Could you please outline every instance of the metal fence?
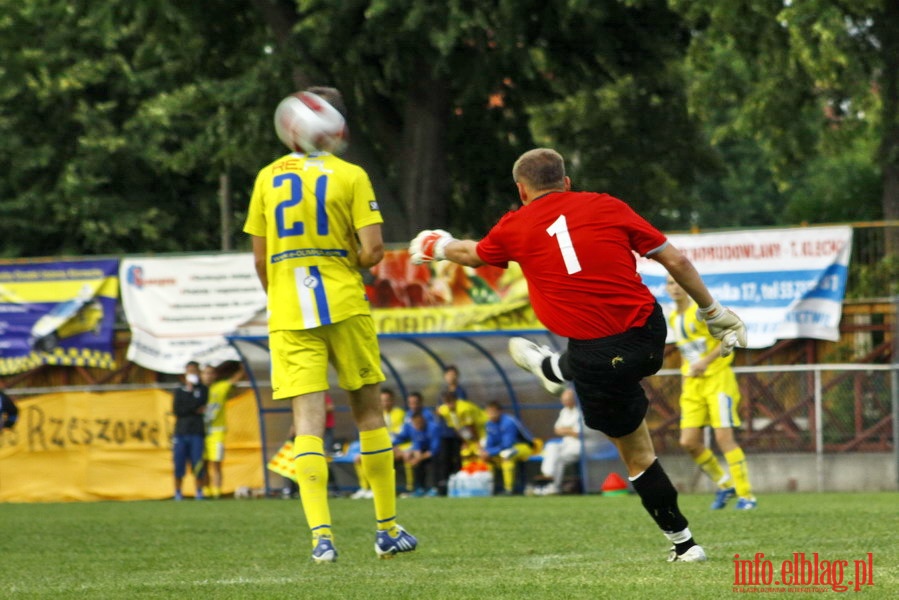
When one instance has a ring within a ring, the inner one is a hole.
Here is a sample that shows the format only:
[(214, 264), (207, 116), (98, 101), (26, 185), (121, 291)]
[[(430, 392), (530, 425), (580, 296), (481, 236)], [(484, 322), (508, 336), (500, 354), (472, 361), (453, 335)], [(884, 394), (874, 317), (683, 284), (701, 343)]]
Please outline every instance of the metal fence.
[[(892, 453), (899, 478), (899, 385), (899, 364), (809, 364), (805, 365), (774, 365), (734, 367), (743, 398), (739, 410), (743, 422), (738, 441), (748, 454), (815, 454), (817, 489), (824, 490), (824, 460), (827, 455), (854, 453)], [(679, 421), (678, 399), (681, 375), (678, 369), (665, 369), (646, 383), (653, 402), (648, 419), (658, 453), (678, 453)]]

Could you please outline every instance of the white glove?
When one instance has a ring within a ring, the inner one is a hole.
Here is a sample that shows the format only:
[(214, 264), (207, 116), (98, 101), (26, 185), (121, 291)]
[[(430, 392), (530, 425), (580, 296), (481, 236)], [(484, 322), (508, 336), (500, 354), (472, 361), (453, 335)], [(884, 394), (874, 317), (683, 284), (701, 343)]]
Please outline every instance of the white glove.
[(718, 301), (714, 301), (711, 305), (705, 308), (698, 308), (697, 317), (706, 322), (710, 333), (721, 342), (721, 356), (725, 357), (732, 353), (735, 346), (745, 347), (747, 343), (747, 338), (745, 325), (737, 315), (728, 309), (724, 308)]
[(412, 263), (418, 265), (435, 260), (445, 260), (444, 250), (449, 243), (455, 240), (451, 234), (443, 230), (422, 230), (411, 242), (409, 248), (409, 252)]

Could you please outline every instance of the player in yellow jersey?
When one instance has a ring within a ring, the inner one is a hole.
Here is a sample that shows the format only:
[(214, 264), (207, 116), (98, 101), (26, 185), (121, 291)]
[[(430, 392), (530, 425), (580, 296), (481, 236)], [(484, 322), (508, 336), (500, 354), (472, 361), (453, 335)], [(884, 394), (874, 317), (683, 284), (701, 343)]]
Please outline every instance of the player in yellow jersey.
[[(415, 549), (418, 541), (397, 524), (394, 455), (378, 397), (379, 384), (385, 380), (380, 364), (379, 346), (360, 271), (374, 266), (383, 258), (382, 219), (369, 178), (363, 169), (326, 152), (302, 153), (296, 144), (290, 153), (267, 165), (257, 174), (244, 231), (251, 235), (257, 274), (268, 296), (273, 399), (291, 400), (296, 434), (294, 443), (295, 465), (304, 513), (312, 534), (313, 562), (335, 562), (336, 557), (327, 489), (328, 474), (323, 439), (325, 424), (325, 393), (328, 388), (328, 362), (336, 368), (339, 386), (349, 392), (352, 413), (360, 436), (362, 464), (372, 488), (377, 526), (374, 550), (383, 558)], [(306, 90), (345, 115), (342, 97), (336, 89), (319, 87)]]
[(243, 370), (240, 364), (235, 361), (228, 361), (217, 367), (207, 365), (201, 373), (201, 382), (209, 388), (208, 400), (204, 418), (206, 427), (205, 448), (206, 480), (207, 487), (203, 490), (206, 497), (219, 498), (222, 492), (222, 464), (225, 452), (224, 442), (227, 428), (226, 403), (232, 393), (234, 384), (243, 377)]
[[(752, 493), (744, 451), (735, 441), (733, 428), (741, 425), (737, 409), (740, 399), (740, 393), (731, 365), (734, 355), (720, 356), (720, 343), (709, 333), (707, 325), (696, 317), (697, 305), (669, 275), (665, 288), (675, 303), (675, 308), (669, 316), (669, 324), (675, 336), (677, 346), (682, 356), (681, 430), (680, 443), (702, 470), (719, 488), (711, 508), (722, 509), (730, 499), (738, 495), (736, 508), (740, 510), (754, 509), (758, 503)], [(702, 429), (705, 425), (713, 428), (716, 442), (725, 457), (730, 473), (726, 473), (711, 450), (703, 444)]]
[[(487, 415), (484, 410), (472, 402), (457, 397), (453, 391), (445, 390), (442, 397), (442, 403), (437, 409), (437, 413), (443, 420), (450, 433), (455, 433), (457, 451), (452, 443), (449, 452), (459, 452), (459, 467), (479, 458), (481, 442), (486, 436)], [(447, 468), (447, 477), (454, 472), (452, 468)]]

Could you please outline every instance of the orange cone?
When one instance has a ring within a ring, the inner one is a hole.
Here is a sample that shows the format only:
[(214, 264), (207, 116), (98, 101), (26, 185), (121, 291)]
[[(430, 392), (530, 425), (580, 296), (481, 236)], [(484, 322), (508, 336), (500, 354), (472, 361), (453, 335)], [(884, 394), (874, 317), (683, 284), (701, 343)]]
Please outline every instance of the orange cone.
[(628, 494), (628, 486), (626, 481), (614, 471), (607, 476), (601, 487), (602, 496), (611, 496), (624, 495)]

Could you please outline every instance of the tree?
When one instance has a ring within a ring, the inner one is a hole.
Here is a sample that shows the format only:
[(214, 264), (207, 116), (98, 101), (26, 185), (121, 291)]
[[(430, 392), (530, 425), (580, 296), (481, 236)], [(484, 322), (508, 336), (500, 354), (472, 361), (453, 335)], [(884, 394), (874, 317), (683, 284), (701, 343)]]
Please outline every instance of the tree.
[[(263, 117), (276, 97), (269, 84), (279, 67), (275, 56), (265, 55), (264, 29), (254, 25), (249, 7), (222, 0), (200, 4), (159, 1), (134, 3), (62, 2), (58, 0), (0, 1), (0, 108), (0, 167), (7, 176), (0, 182), (0, 234), (4, 240), (3, 255), (20, 256), (215, 249), (218, 215), (215, 198), (219, 173), (240, 163), (275, 154), (275, 141), (259, 133), (270, 124)], [(249, 171), (238, 173), (241, 189), (252, 186)]]
[(376, 181), (385, 182), (394, 193), (382, 193), (388, 239), (405, 240), (417, 229), (442, 225), (460, 233), (481, 234), (509, 207), (518, 204), (509, 175), (514, 158), (536, 142), (557, 146), (571, 156), (573, 173), (581, 186), (603, 185), (662, 219), (664, 210), (683, 206), (688, 199), (674, 190), (690, 183), (703, 153), (695, 124), (688, 119), (679, 64), (688, 41), (687, 32), (663, 1), (628, 2), (609, 0), (597, 3), (505, 0), (435, 3), (412, 0), (377, 0), (334, 3), (323, 0), (298, 0), (290, 11), (290, 3), (255, 0), (285, 52), (301, 57), (303, 71), (296, 84), (323, 78), (344, 90), (355, 115), (352, 150), (362, 135), (366, 143), (358, 156)]
[(254, 176), (260, 167), (283, 153), (272, 130), (271, 113), (282, 96), (312, 83), (337, 85), (347, 98), (352, 136), (348, 158), (369, 171), (386, 218), (385, 239), (401, 243), (419, 228), (445, 226), (460, 234), (480, 235), (518, 201), (510, 174), (514, 158), (537, 143), (559, 147), (569, 158), (576, 186), (602, 189), (625, 198), (663, 225), (687, 222), (690, 186), (712, 164), (696, 124), (687, 111), (681, 62), (690, 34), (664, 0), (603, 0), (599, 2), (520, 0), (426, 2), (422, 0), (259, 0), (192, 3), (151, 0), (129, 3), (65, 2), (61, 0), (0, 0), (0, 165), (7, 177), (0, 181), (0, 232), (5, 256), (211, 250), (218, 246), (217, 190), (223, 173), (232, 179), (236, 225), (242, 222)]
[[(784, 217), (808, 220), (834, 220), (874, 215), (867, 200), (874, 193), (880, 200), (876, 215), (890, 220), (899, 217), (899, 92), (899, 4), (881, 0), (842, 2), (838, 0), (743, 0), (728, 2), (672, 0), (671, 5), (688, 19), (694, 30), (689, 57), (691, 75), (691, 108), (711, 131), (710, 139), (719, 148), (742, 140), (754, 141), (786, 206)], [(835, 182), (850, 186), (840, 190)]]

